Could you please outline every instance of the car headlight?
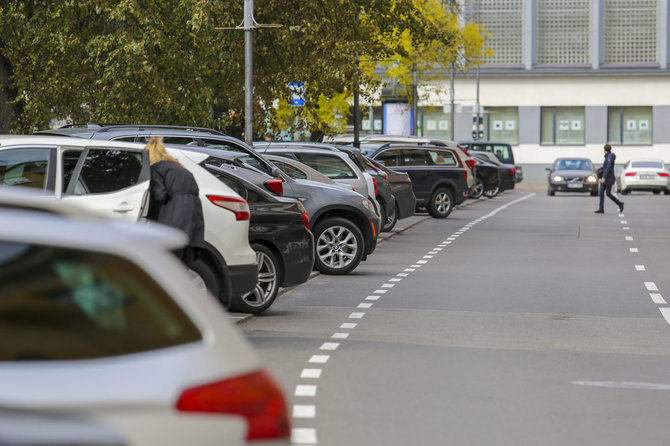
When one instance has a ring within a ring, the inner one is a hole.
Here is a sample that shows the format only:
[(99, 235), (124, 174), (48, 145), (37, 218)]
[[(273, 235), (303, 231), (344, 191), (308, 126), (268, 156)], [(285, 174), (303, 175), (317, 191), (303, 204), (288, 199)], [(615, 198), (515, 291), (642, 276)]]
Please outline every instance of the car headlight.
[(560, 176), (557, 175), (552, 178), (552, 180), (555, 182), (562, 182), (563, 180), (564, 179)]
[(591, 183), (595, 183), (597, 182), (597, 178), (595, 176), (591, 175), (586, 178), (587, 183), (588, 182)]

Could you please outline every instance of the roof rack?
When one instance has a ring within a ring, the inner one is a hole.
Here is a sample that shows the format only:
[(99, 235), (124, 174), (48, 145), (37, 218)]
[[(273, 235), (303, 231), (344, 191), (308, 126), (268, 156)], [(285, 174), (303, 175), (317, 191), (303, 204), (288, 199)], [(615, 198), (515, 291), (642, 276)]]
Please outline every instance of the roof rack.
[(200, 127), (185, 126), (142, 124), (135, 124), (101, 123), (92, 123), (91, 122), (84, 124), (68, 124), (59, 128), (73, 128), (84, 127), (92, 129), (98, 129), (102, 132), (112, 131), (119, 128), (132, 128), (140, 130), (149, 129), (162, 129), (181, 130), (206, 133), (219, 136), (228, 136), (223, 133), (213, 129)]

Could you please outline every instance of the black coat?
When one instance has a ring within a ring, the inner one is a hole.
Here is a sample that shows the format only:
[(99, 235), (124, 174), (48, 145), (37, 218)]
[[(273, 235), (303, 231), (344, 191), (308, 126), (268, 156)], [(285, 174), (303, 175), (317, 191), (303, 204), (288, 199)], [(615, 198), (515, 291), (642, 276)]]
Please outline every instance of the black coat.
[(151, 165), (150, 200), (148, 218), (181, 230), (189, 236), (189, 245), (195, 247), (205, 247), (204, 236), (204, 218), (197, 184), (192, 174), (184, 167), (176, 163), (168, 161), (160, 161)]
[(610, 152), (605, 155), (604, 162), (602, 168), (602, 177), (604, 180), (603, 185), (611, 185), (615, 183), (615, 176), (614, 171), (615, 161), (616, 157), (614, 153)]

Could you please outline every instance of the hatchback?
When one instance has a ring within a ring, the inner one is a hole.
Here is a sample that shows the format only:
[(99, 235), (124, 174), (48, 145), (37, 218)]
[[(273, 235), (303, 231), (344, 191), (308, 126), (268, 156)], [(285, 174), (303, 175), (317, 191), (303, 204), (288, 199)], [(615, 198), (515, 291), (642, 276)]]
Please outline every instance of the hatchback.
[(47, 212), (16, 209), (16, 204), (9, 208), (0, 207), (0, 315), (0, 381), (0, 404), (5, 410), (26, 411), (94, 423), (120, 435), (127, 445), (181, 446), (187, 444), (242, 446), (250, 441), (259, 445), (288, 445), (290, 429), (285, 397), (249, 343), (231, 322), (219, 304), (194, 287), (185, 268), (169, 251), (187, 242), (182, 232), (158, 224), (146, 225), (105, 218), (72, 218)]

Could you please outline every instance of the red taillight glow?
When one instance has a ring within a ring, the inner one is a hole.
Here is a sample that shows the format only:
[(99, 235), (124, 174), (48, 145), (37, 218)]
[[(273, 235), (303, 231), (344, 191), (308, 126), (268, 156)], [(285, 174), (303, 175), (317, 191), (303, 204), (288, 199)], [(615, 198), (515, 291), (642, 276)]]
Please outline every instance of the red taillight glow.
[(250, 212), (248, 204), (244, 199), (231, 197), (211, 195), (207, 195), (207, 198), (215, 205), (226, 209), (234, 213), (237, 221), (250, 220)]
[(515, 168), (511, 168), (510, 171), (512, 175), (515, 175)]
[(625, 173), (625, 176), (635, 176), (636, 174), (636, 172), (629, 172)]
[(378, 195), (378, 191), (376, 178), (373, 177), (372, 179), (373, 181), (375, 197)]
[(304, 212), (301, 217), (302, 219), (302, 221), (305, 227), (309, 230), (311, 229), (309, 221), (309, 217), (307, 213), (308, 212)]
[(670, 174), (666, 173), (659, 172), (658, 175), (662, 177), (670, 177)]
[(267, 188), (279, 196), (283, 196), (283, 184), (282, 180), (276, 179), (272, 179), (274, 180), (269, 180), (264, 183)]
[(475, 160), (471, 158), (467, 158), (465, 162), (468, 167), (473, 168), (475, 165)]
[(288, 438), (290, 434), (290, 425), (286, 403), (283, 395), (278, 386), (266, 371), (260, 371), (192, 388), (184, 391), (177, 401), (176, 408), (183, 412), (198, 412), (237, 415), (245, 418), (248, 426), (247, 439), (251, 440), (276, 438)]

